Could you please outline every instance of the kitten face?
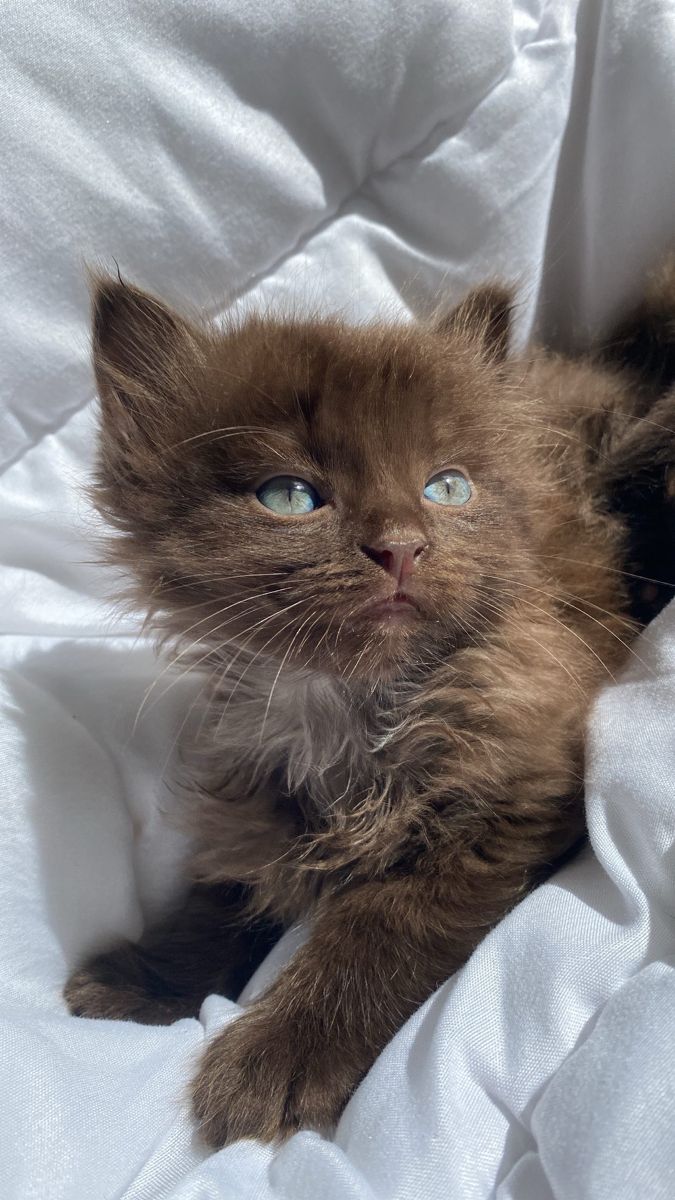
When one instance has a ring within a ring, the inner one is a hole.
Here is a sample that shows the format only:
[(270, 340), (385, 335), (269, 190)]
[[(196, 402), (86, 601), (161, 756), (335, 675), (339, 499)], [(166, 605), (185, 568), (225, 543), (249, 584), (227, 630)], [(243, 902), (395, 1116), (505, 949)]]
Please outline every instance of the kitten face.
[(226, 332), (193, 328), (151, 298), (118, 282), (100, 282), (95, 305), (95, 362), (104, 415), (97, 502), (125, 535), (115, 543), (114, 557), (135, 571), (144, 598), (174, 633), (225, 655), (250, 653), (355, 679), (384, 679), (432, 661), (442, 650), (469, 642), (498, 617), (493, 583), (506, 564), (526, 571), (539, 500), (527, 434), (528, 418), (510, 398), (502, 361), (507, 333), (508, 296), (494, 288), (475, 293), (438, 328), (347, 328), (336, 322), (281, 323), (256, 319)]

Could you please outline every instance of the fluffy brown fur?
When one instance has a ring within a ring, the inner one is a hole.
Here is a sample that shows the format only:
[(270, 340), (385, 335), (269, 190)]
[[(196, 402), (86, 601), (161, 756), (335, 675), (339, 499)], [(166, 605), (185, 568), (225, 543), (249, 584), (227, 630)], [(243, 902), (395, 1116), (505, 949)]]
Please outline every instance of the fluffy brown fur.
[[(286, 322), (257, 318), (221, 330), (194, 326), (136, 288), (106, 278), (97, 282), (93, 348), (103, 411), (96, 503), (118, 529), (109, 555), (132, 572), (157, 629), (178, 644), (178, 659), (208, 673), (208, 715), (199, 746), (188, 819), (198, 841), (190, 868), (194, 887), (183, 910), (141, 940), (94, 958), (71, 977), (65, 993), (73, 1013), (156, 1022), (194, 1013), (210, 989), (235, 994), (283, 926), (310, 917), (310, 936), (266, 993), (210, 1043), (194, 1084), (194, 1106), (208, 1143), (217, 1146), (241, 1136), (281, 1138), (302, 1126), (330, 1126), (381, 1049), (411, 1012), (466, 959), (487, 931), (578, 844), (584, 833), (582, 786), (585, 722), (595, 692), (624, 664), (637, 628), (673, 593), (653, 523), (671, 539), (669, 471), (675, 459), (671, 383), (675, 289), (672, 272), (600, 357), (569, 360), (536, 350), (508, 358), (510, 293), (497, 285), (478, 289), (437, 326), (351, 328), (337, 321)], [(256, 498), (260, 481), (279, 474), (308, 480), (325, 503), (305, 516), (278, 516)], [(472, 481), (469, 503), (447, 507), (423, 499), (426, 480), (454, 466)], [(407, 547), (405, 580), (391, 566), (401, 546)], [(643, 590), (646, 573), (666, 582)]]

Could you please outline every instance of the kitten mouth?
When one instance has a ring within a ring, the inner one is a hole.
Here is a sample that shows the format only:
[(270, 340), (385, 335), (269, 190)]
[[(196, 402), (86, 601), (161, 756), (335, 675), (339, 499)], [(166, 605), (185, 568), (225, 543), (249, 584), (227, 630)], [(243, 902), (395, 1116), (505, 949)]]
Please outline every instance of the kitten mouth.
[(368, 617), (381, 620), (394, 621), (409, 619), (420, 615), (420, 607), (406, 592), (398, 591), (391, 596), (383, 600), (377, 601), (367, 607), (365, 613)]

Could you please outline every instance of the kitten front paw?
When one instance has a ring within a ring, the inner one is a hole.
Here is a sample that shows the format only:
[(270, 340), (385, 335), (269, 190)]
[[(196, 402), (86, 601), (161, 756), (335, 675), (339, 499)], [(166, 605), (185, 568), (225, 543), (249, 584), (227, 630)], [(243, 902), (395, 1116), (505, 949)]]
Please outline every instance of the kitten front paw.
[(190, 997), (180, 996), (170, 992), (159, 977), (152, 975), (134, 943), (125, 943), (108, 952), (94, 956), (70, 976), (64, 988), (64, 997), (71, 1013), (79, 1017), (118, 1020), (131, 1020), (144, 1024), (169, 1024), (184, 1016), (197, 1015), (199, 1005)]
[(235, 1020), (211, 1042), (207, 1049), (193, 1087), (193, 1106), (205, 1142), (215, 1149), (241, 1138), (256, 1138), (267, 1142), (284, 1140), (303, 1127), (326, 1129), (336, 1124), (347, 1101), (369, 1065), (343, 1047), (328, 1043), (317, 1028), (311, 1012), (281, 1015), (256, 1006)]

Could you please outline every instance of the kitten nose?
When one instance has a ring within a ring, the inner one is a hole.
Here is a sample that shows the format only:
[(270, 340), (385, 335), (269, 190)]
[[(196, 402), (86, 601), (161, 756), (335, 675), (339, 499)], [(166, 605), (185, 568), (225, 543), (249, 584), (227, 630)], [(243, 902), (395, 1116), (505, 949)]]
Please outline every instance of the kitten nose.
[(426, 543), (420, 539), (407, 541), (384, 541), (374, 546), (363, 545), (361, 548), (364, 554), (379, 565), (396, 580), (401, 587), (414, 571), (417, 560), (427, 547)]

